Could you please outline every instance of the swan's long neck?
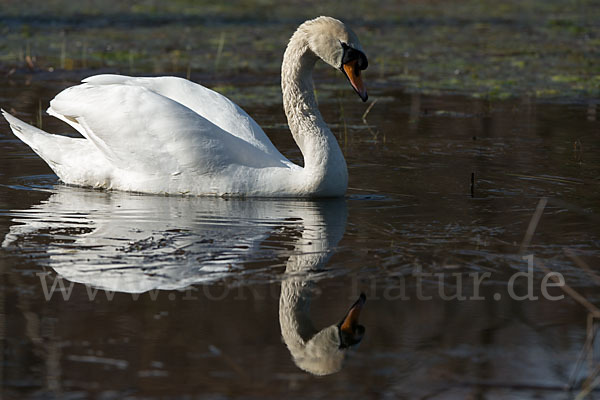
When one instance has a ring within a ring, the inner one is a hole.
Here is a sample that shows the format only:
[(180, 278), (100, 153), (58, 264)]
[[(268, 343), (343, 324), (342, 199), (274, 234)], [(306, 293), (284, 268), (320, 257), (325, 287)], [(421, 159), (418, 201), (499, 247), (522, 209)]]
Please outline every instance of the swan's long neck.
[(315, 99), (312, 72), (318, 57), (310, 50), (305, 30), (298, 30), (292, 37), (285, 52), (282, 65), (282, 87), (284, 108), (291, 132), (304, 157), (304, 183), (308, 189), (322, 195), (344, 195), (347, 185), (347, 170), (344, 158), (336, 139), (322, 117)]

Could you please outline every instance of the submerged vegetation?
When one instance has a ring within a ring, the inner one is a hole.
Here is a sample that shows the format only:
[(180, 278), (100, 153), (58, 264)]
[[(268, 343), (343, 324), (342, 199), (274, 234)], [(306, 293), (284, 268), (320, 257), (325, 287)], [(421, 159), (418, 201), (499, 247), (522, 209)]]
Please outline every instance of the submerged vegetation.
[(523, 95), (546, 99), (553, 98), (576, 100), (600, 99), (600, 3), (588, 0), (558, 1), (533, 0), (496, 2), (471, 0), (458, 2), (422, 1), (357, 1), (350, 7), (333, 1), (289, 2), (284, 5), (270, 0), (257, 1), (215, 2), (183, 0), (164, 2), (155, 1), (78, 3), (61, 0), (50, 0), (42, 3), (30, 1), (4, 3), (0, 20), (0, 70), (9, 75), (19, 71), (53, 71), (81, 69), (105, 69), (128, 74), (174, 74), (193, 77), (238, 77), (277, 87), (280, 62), (289, 33), (303, 20), (323, 14), (335, 16), (350, 23), (362, 39), (371, 61), (367, 77), (373, 89), (395, 86), (422, 93), (458, 93), (498, 99)]

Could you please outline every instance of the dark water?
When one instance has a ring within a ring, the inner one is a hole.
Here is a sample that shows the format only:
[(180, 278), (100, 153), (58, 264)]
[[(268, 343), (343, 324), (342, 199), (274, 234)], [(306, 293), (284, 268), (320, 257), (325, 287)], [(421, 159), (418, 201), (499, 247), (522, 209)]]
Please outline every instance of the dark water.
[[(338, 139), (349, 166), (350, 188), (345, 199), (323, 201), (237, 200), (152, 196), (75, 188), (61, 184), (44, 162), (12, 135), (4, 119), (0, 121), (0, 391), (1, 399), (248, 399), (275, 398), (536, 399), (600, 398), (598, 391), (580, 393), (598, 384), (600, 344), (588, 313), (600, 304), (600, 110), (598, 104), (598, 6), (592, 2), (500, 2), (495, 6), (466, 1), (442, 8), (437, 2), (358, 2), (351, 10), (336, 3), (314, 2), (314, 8), (274, 7), (268, 2), (240, 2), (219, 6), (187, 1), (136, 4), (99, 2), (85, 9), (78, 3), (53, 0), (34, 6), (26, 2), (7, 2), (1, 16), (0, 105), (20, 118), (53, 133), (68, 132), (67, 126), (43, 113), (53, 95), (88, 75), (103, 72), (191, 75), (192, 79), (225, 93), (252, 115), (282, 152), (297, 163), (302, 158), (287, 129), (279, 91), (278, 70), (285, 40), (300, 20), (314, 13), (348, 15), (369, 50), (370, 67), (365, 76), (371, 100), (363, 105), (338, 73), (316, 68), (317, 93), (321, 110)], [(345, 362), (338, 372), (340, 352), (331, 350), (309, 366), (289, 342), (295, 331), (320, 330), (339, 323), (362, 291), (368, 297), (359, 321), (367, 330), (359, 347), (345, 351)], [(574, 294), (553, 285), (549, 272), (559, 273)], [(330, 375), (315, 377), (315, 364)]]
[[(321, 101), (321, 110), (338, 136), (349, 165), (351, 190), (345, 199), (325, 201), (230, 200), (151, 196), (73, 188), (60, 184), (41, 159), (11, 135), (4, 120), (1, 124), (0, 195), (1, 277), (0, 304), (2, 398), (278, 398), (337, 397), (408, 398), (572, 398), (597, 364), (597, 358), (584, 362), (571, 379), (586, 338), (587, 310), (553, 287), (545, 294), (540, 290), (545, 273), (539, 265), (563, 274), (567, 283), (593, 303), (600, 300), (599, 284), (580, 264), (585, 263), (598, 273), (600, 160), (597, 109), (587, 104), (545, 104), (524, 99), (492, 103), (460, 97), (431, 97), (375, 88), (371, 96), (377, 100), (364, 123), (361, 118), (366, 106), (353, 97)], [(298, 368), (283, 340), (279, 314), (299, 312), (319, 329), (338, 323), (361, 291), (368, 297), (360, 320), (367, 330), (360, 348), (349, 350), (343, 370), (322, 378)], [(38, 100), (45, 104), (56, 92), (75, 81), (16, 76), (2, 87), (2, 103), (14, 108), (22, 119), (37, 121)], [(245, 106), (287, 155), (297, 159), (299, 154), (283, 126), (285, 120), (279, 106)], [(532, 301), (515, 297), (527, 294), (527, 276), (517, 278), (513, 296), (508, 285), (515, 272), (527, 272), (530, 253), (534, 258)], [(529, 224), (540, 199), (548, 199), (529, 245), (521, 252)], [(283, 286), (287, 294), (313, 300), (309, 313), (301, 313), (279, 296)], [(61, 122), (43, 116), (42, 126), (53, 133), (66, 130)], [(563, 391), (572, 378), (576, 388), (572, 393)]]

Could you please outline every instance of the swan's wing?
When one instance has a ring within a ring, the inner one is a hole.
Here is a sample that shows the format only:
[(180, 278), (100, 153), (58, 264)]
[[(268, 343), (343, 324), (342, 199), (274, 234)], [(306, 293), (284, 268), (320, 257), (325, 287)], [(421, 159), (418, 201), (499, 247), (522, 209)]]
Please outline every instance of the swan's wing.
[(164, 175), (191, 172), (198, 174), (208, 174), (221, 171), (233, 164), (255, 167), (283, 166), (280, 160), (245, 141), (225, 131), (184, 105), (145, 87), (119, 84), (99, 85), (86, 83), (64, 90), (55, 97), (48, 112), (70, 123), (95, 145), (111, 164), (118, 168), (148, 174)]
[(283, 157), (257, 123), (242, 109), (226, 97), (210, 89), (182, 78), (174, 77), (162, 77), (144, 78), (105, 74), (90, 77), (82, 81), (95, 85), (119, 84), (144, 87), (184, 105), (227, 132), (244, 140), (268, 154), (281, 158)]

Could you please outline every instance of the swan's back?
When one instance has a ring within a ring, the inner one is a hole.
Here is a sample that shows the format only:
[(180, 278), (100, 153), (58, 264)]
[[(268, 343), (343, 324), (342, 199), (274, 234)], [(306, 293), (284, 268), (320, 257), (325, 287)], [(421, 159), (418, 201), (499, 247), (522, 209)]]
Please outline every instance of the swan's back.
[(215, 125), (227, 132), (247, 142), (268, 154), (283, 158), (280, 152), (276, 149), (260, 126), (242, 109), (226, 97), (214, 91), (203, 86), (182, 78), (168, 76), (164, 77), (141, 78), (118, 75), (105, 74), (89, 77), (82, 81), (92, 85), (124, 85), (132, 87), (143, 87), (183, 105), (192, 110)]
[(239, 107), (223, 96), (211, 90), (180, 78), (171, 77), (151, 78), (134, 78), (111, 75), (100, 75), (89, 78), (82, 84), (65, 89), (51, 101), (48, 113), (62, 120), (81, 133), (84, 139), (49, 134), (4, 113), (14, 133), (39, 154), (66, 184), (152, 193), (168, 193), (202, 195), (288, 195), (287, 175), (294, 166), (277, 151), (261, 128)]

